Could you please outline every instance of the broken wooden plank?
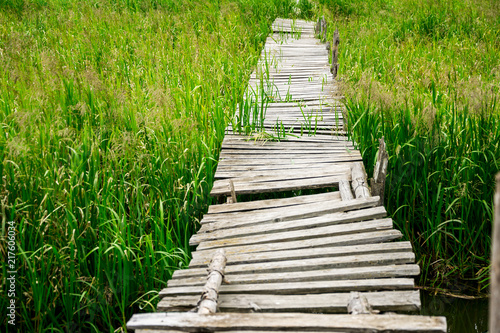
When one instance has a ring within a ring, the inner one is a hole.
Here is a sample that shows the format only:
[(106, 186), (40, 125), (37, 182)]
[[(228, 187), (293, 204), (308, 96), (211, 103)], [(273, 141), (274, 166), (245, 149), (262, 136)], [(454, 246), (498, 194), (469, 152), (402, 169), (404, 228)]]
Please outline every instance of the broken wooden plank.
[[(193, 236), (190, 243), (193, 246), (200, 244), (200, 249), (207, 249), (213, 247), (228, 246), (242, 246), (254, 244), (261, 244), (275, 242), (281, 242), (331, 236), (336, 235), (345, 235), (349, 234), (390, 229), (393, 227), (391, 219), (380, 219), (360, 222), (346, 214), (344, 219), (340, 218), (334, 220), (313, 218), (318, 225), (308, 227), (307, 222), (299, 221), (292, 222), (288, 221), (281, 223), (277, 226), (259, 226), (249, 227), (257, 229), (251, 233), (247, 234), (242, 229), (224, 229), (219, 232), (215, 229), (216, 236), (212, 236), (211, 232), (195, 237)], [(385, 216), (385, 211), (380, 211), (378, 215)], [(292, 224), (291, 230), (287, 230), (288, 223)], [(268, 232), (264, 231), (269, 228)], [(280, 229), (284, 227), (285, 230)], [(248, 230), (250, 228), (243, 228)]]
[(205, 218), (211, 214), (221, 214), (235, 212), (239, 212), (258, 209), (261, 210), (271, 208), (283, 207), (316, 202), (332, 200), (340, 200), (340, 193), (336, 191), (337, 192), (330, 192), (310, 195), (306, 195), (287, 198), (273, 199), (245, 202), (240, 202), (230, 205), (211, 205), (208, 210), (207, 214), (204, 215)]
[(217, 229), (230, 228), (253, 225), (264, 223), (294, 220), (319, 216), (327, 214), (347, 211), (375, 207), (377, 203), (378, 197), (372, 197), (364, 199), (355, 199), (348, 201), (340, 201), (337, 199), (331, 199), (318, 202), (303, 203), (287, 207), (278, 207), (261, 210), (257, 209), (258, 215), (255, 211), (235, 212), (231, 212), (215, 214), (207, 214), (201, 221), (201, 225), (217, 222)]
[[(260, 252), (254, 253), (250, 256), (247, 254), (234, 253), (228, 256), (228, 265), (244, 264), (248, 263), (267, 262), (290, 260), (299, 260), (311, 258), (318, 258), (357, 255), (370, 254), (396, 253), (401, 252), (412, 252), (411, 242), (405, 242), (399, 242), (372, 244), (315, 248), (310, 248), (295, 250), (287, 250), (267, 252)], [(206, 267), (212, 258), (206, 255), (207, 251), (195, 251), (192, 255), (193, 257), (188, 268), (195, 268)]]
[(372, 196), (369, 189), (365, 170), (362, 162), (357, 162), (359, 163), (355, 163), (352, 169), (352, 180), (351, 184), (356, 198), (367, 198)]
[[(351, 230), (360, 230), (364, 225), (354, 222), (369, 221), (365, 223), (373, 223), (368, 220), (379, 219), (385, 217), (387, 213), (384, 207), (380, 206), (371, 208), (346, 212), (341, 212), (322, 215), (323, 216), (296, 220), (291, 220), (283, 222), (276, 222), (254, 226), (234, 228), (229, 228), (217, 229), (217, 223), (205, 224), (199, 232), (191, 237), (189, 245), (194, 246), (203, 241), (220, 240), (231, 238), (256, 236), (261, 237), (271, 236), (272, 238), (282, 236), (283, 242), (286, 237), (284, 232), (298, 231), (303, 233), (313, 228), (337, 225), (340, 232), (351, 233)], [(307, 232), (304, 238), (312, 237), (313, 234)], [(280, 233), (280, 235), (272, 236), (276, 233)], [(262, 241), (266, 238), (260, 238)], [(344, 225), (349, 223), (351, 225)]]

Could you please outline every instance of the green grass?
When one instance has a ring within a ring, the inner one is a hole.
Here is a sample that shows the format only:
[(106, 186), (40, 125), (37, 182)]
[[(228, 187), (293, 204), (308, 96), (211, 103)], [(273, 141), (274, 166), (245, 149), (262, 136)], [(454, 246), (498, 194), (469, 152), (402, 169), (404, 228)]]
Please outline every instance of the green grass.
[(322, 9), (333, 27), (338, 27), (341, 35), (339, 76), (348, 111), (349, 128), (362, 153), (365, 164), (369, 169), (373, 167), (378, 147), (378, 138), (385, 137), (390, 157), (385, 204), (397, 226), (413, 244), (422, 268), (420, 284), (454, 291), (471, 292), (457, 287), (465, 281), (477, 292), (487, 292), (488, 281), (494, 176), (500, 169), (500, 114), (499, 110), (500, 54), (500, 3), (486, 0), (408, 1), (401, 0), (367, 1), (321, 0)]
[[(35, 1), (0, 1), (0, 161), (2, 224), (1, 252), (6, 253), (6, 221), (15, 220), (17, 230), (17, 327), (34, 332), (121, 331), (133, 312), (154, 310), (158, 291), (164, 287), (174, 270), (187, 264), (190, 254), (188, 242), (210, 200), (209, 195), (224, 130), (242, 96), (249, 75), (258, 58), (271, 23), (277, 15), (288, 16), (293, 8), (291, 1), (223, 0), (219, 1), (123, 0), (69, 1), (57, 0)], [(0, 307), (6, 307), (8, 300), (6, 293), (1, 292)], [(8, 286), (2, 277), (2, 292)], [(1, 273), (5, 278), (7, 269), (4, 264)], [(8, 325), (4, 315), (1, 326)]]

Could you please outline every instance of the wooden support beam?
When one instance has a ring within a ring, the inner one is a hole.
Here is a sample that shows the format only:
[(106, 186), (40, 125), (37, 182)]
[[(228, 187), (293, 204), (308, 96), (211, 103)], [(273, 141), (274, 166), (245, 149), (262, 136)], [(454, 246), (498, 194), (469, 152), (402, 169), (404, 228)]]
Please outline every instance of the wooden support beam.
[(343, 201), (347, 201), (355, 199), (352, 193), (350, 184), (348, 180), (343, 180), (339, 181), (339, 189), (342, 200)]
[(211, 314), (216, 313), (219, 289), (221, 285), (224, 278), (224, 271), (226, 264), (227, 260), (224, 249), (220, 249), (216, 251), (216, 252), (210, 264), (208, 269), (209, 273), (207, 281), (203, 289), (202, 295), (199, 303), (198, 304), (198, 314)]
[(336, 29), (334, 33), (333, 40), (333, 42), (331, 46), (332, 55), (331, 72), (333, 76), (335, 79), (338, 73), (338, 46), (340, 42), (340, 39), (338, 29)]
[(493, 243), (492, 246), (491, 269), (491, 279), (490, 286), (491, 290), (490, 301), (490, 320), (489, 318), (490, 333), (500, 333), (500, 173), (498, 173), (496, 177), (496, 190), (494, 198), (494, 222), (492, 239)]
[(357, 162), (353, 164), (352, 173), (352, 181), (351, 185), (355, 194), (356, 199), (363, 198), (367, 198), (371, 197), (370, 191), (368, 185), (366, 173), (362, 162)]
[(373, 196), (379, 196), (381, 201), (380, 200), (380, 204), (383, 204), (384, 200), (385, 186), (386, 179), (388, 166), (388, 155), (385, 142), (383, 136), (380, 140), (379, 150), (375, 167), (374, 171), (374, 175), (371, 181), (371, 191)]

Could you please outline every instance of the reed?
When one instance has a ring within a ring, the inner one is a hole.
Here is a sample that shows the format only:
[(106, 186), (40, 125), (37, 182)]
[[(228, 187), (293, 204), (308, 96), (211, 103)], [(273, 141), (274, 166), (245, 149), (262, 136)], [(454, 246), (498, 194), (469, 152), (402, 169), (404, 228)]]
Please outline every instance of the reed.
[(494, 176), (500, 168), (500, 112), (498, 103), (500, 71), (500, 5), (496, 2), (479, 0), (419, 1), (363, 1), (321, 0), (321, 9), (330, 21), (341, 32), (340, 61), (340, 78), (347, 108), (350, 133), (361, 149), (366, 166), (372, 169), (376, 157), (379, 137), (384, 136), (390, 156), (388, 180), (385, 204), (397, 226), (413, 244), (423, 270), (419, 283), (428, 287), (466, 293), (487, 293)]
[[(158, 296), (174, 270), (187, 264), (190, 254), (188, 241), (210, 201), (209, 194), (225, 127), (242, 95), (275, 16), (291, 16), (292, 2), (244, 0), (231, 1), (111, 0), (82, 1), (78, 0), (0, 0), (0, 162), (2, 229), (0, 251), (5, 254), (6, 221), (15, 221), (17, 245), (17, 328), (31, 332), (124, 331), (127, 319), (135, 312), (154, 310)], [(1, 292), (0, 307), (7, 307), (7, 294)], [(2, 327), (7, 328), (7, 317), (2, 316)], [(2, 265), (2, 276), (6, 276), (6, 265)], [(2, 277), (2, 288), (7, 285)]]

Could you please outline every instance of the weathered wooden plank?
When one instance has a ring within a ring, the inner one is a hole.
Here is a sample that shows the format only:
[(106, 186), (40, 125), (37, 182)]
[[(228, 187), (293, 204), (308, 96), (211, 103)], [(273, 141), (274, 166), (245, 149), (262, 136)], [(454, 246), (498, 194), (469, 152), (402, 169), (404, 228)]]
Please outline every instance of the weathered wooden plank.
[[(249, 294), (224, 294), (220, 295), (220, 299), (219, 308), (221, 312), (249, 312), (253, 311), (272, 312), (291, 312), (295, 311), (306, 312), (336, 313), (347, 312), (347, 306), (349, 299), (349, 293), (330, 293), (326, 294), (290, 295), (271, 295)], [(368, 300), (374, 309), (385, 311), (418, 311), (420, 308), (420, 296), (419, 291), (384, 291), (380, 292), (372, 292), (362, 293)], [(161, 300), (158, 305), (158, 311), (174, 311), (184, 309), (189, 309), (196, 305), (197, 300), (197, 296), (179, 296), (177, 297), (166, 297)]]
[[(325, 237), (313, 239), (285, 242), (265, 244), (238, 246), (230, 247), (226, 249), (230, 254), (238, 251), (242, 253), (261, 252), (284, 250), (306, 248), (332, 246), (336, 246), (355, 245), (373, 243), (383, 242), (398, 239), (402, 237), (402, 233), (398, 230), (383, 230), (381, 231), (351, 234), (340, 236)], [(207, 251), (198, 247), (197, 251)]]
[[(240, 245), (259, 243), (287, 241), (294, 239), (304, 239), (319, 236), (321, 236), (321, 232), (325, 232), (324, 236), (336, 234), (346, 234), (370, 230), (381, 230), (385, 228), (392, 228), (392, 220), (388, 219), (384, 220), (371, 220), (386, 217), (386, 209), (379, 205), (379, 207), (358, 211), (335, 213), (307, 219), (285, 221), (239, 228), (217, 229), (217, 223), (213, 223), (214, 226), (204, 224), (204, 230), (191, 237), (190, 245), (195, 246), (202, 242), (214, 241), (223, 242), (227, 240), (228, 246), (240, 243)], [(257, 239), (259, 242), (252, 242)], [(207, 244), (201, 248), (206, 248)]]
[[(236, 274), (232, 275), (229, 281), (231, 285), (242, 284), (279, 283), (317, 281), (348, 280), (367, 279), (390, 278), (406, 277), (417, 276), (420, 272), (419, 266), (414, 264), (407, 264), (403, 265), (369, 266), (338, 268), (309, 271), (297, 272), (293, 274), (287, 273)], [(168, 287), (196, 285), (203, 285), (206, 281), (206, 276), (197, 276), (193, 277), (173, 278), (168, 281)]]
[[(230, 265), (226, 266), (226, 277), (229, 282), (237, 274), (258, 274), (273, 273), (296, 272), (315, 271), (325, 269), (374, 266), (382, 266), (414, 263), (415, 255), (411, 252), (397, 252), (395, 253), (386, 253), (346, 256), (325, 258), (314, 258), (298, 260), (290, 260), (271, 262), (263, 262), (250, 264)], [(207, 273), (205, 268), (188, 268), (190, 269), (177, 270), (172, 277), (177, 279), (195, 277), (206, 277)]]
[[(406, 290), (414, 288), (414, 279), (410, 278), (390, 278), (388, 279), (373, 279), (351, 280), (318, 281), (294, 283), (273, 283), (255, 284), (223, 285), (220, 290), (220, 294), (257, 294), (280, 295), (296, 295), (326, 293), (357, 291), (371, 291), (394, 290)], [(181, 286), (177, 287), (164, 288), (159, 294), (160, 298), (166, 297), (192, 295), (198, 295), (203, 291), (200, 286)]]
[(274, 170), (281, 171), (294, 170), (312, 169), (316, 169), (324, 167), (330, 169), (334, 169), (340, 166), (350, 165), (354, 162), (347, 162), (345, 163), (319, 163), (309, 164), (307, 163), (303, 164), (281, 165), (253, 165), (249, 166), (245, 165), (225, 165), (221, 163), (218, 166), (217, 170), (221, 172), (240, 171), (245, 171), (245, 172), (254, 170), (257, 171), (270, 171)]
[(355, 198), (354, 197), (351, 191), (351, 187), (349, 181), (347, 180), (343, 180), (339, 182), (339, 190), (342, 200), (345, 201), (353, 200)]
[(256, 170), (248, 171), (230, 171), (226, 172), (222, 171), (217, 172), (213, 177), (217, 180), (230, 178), (247, 179), (254, 179), (258, 182), (262, 182), (266, 179), (274, 181), (281, 180), (287, 180), (301, 178), (323, 177), (325, 176), (340, 175), (348, 179), (350, 178), (350, 168), (346, 165), (334, 165), (334, 167), (322, 167), (303, 169), (286, 169), (254, 171)]
[(216, 214), (247, 211), (249, 210), (274, 208), (283, 207), (316, 202), (334, 200), (340, 201), (340, 192), (329, 192), (310, 195), (304, 195), (295, 197), (275, 199), (271, 199), (245, 202), (240, 202), (230, 205), (223, 204), (221, 205), (211, 205), (204, 217), (211, 216), (211, 214)]
[[(264, 193), (269, 192), (290, 191), (304, 189), (314, 189), (328, 187), (337, 187), (339, 181), (346, 178), (347, 174), (343, 175), (326, 176), (291, 180), (280, 180), (268, 179), (260, 182), (254, 181), (245, 181), (245, 179), (233, 178), (234, 187), (237, 194), (241, 194)], [(211, 196), (218, 196), (230, 194), (227, 184), (227, 180), (216, 180), (210, 193)]]
[[(319, 258), (343, 256), (370, 254), (397, 253), (402, 252), (412, 252), (412, 247), (410, 242), (394, 242), (390, 243), (370, 244), (361, 245), (332, 247), (310, 248), (295, 250), (284, 250), (280, 251), (252, 253), (252, 255), (235, 253), (228, 256), (228, 265), (244, 264), (249, 263), (268, 262), (290, 260), (299, 260), (311, 258)], [(210, 261), (210, 257), (206, 256), (207, 251), (194, 251), (192, 260), (189, 265), (190, 268), (195, 268), (206, 267)]]
[[(217, 214), (211, 214), (205, 215), (201, 222), (202, 225), (208, 223), (217, 222), (217, 229), (230, 228), (252, 225), (262, 223), (286, 221), (319, 216), (326, 214), (373, 207), (376, 206), (377, 196), (365, 199), (356, 199), (348, 201), (340, 201), (336, 198), (330, 201), (324, 200), (320, 202), (305, 203), (288, 207), (279, 207), (263, 210), (256, 214), (252, 211)], [(222, 222), (228, 222), (227, 226)]]
[(428, 333), (435, 332), (446, 332), (446, 319), (442, 317), (436, 317), (401, 315), (392, 314), (388, 315), (365, 315), (361, 316), (343, 315), (306, 314), (296, 313), (220, 313), (209, 316), (205, 316), (193, 313), (147, 313), (143, 314), (135, 314), (127, 324), (127, 329), (157, 329), (166, 330), (175, 329), (187, 332), (197, 332), (201, 328), (211, 331), (227, 331), (232, 330), (258, 333), (253, 331), (267, 332), (272, 331), (280, 331), (335, 332), (350, 332), (354, 333), (369, 332), (383, 332), (387, 333), (394, 332), (424, 332)]

